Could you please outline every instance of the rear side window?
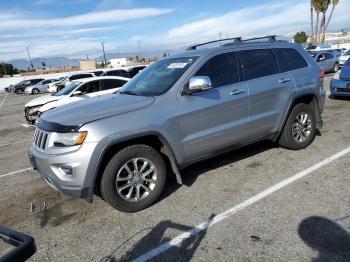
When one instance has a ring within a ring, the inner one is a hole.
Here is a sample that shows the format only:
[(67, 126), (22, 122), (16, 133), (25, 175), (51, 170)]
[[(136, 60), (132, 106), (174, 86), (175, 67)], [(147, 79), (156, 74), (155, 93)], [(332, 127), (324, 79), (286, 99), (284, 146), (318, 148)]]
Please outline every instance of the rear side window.
[(116, 88), (123, 86), (126, 82), (126, 81), (121, 80), (107, 79), (105, 80), (101, 80), (101, 90), (106, 90)]
[(231, 53), (226, 53), (218, 55), (210, 59), (197, 71), (196, 76), (206, 76), (210, 77), (212, 83), (212, 87), (218, 87), (228, 85), (239, 82), (239, 78), (237, 62), (236, 56), (234, 52), (229, 52)]
[(258, 49), (257, 50), (253, 50), (239, 51), (239, 55), (242, 61), (244, 70), (245, 80), (249, 80), (262, 77), (271, 75), (279, 73), (278, 65), (275, 57), (271, 49)]
[(280, 69), (280, 72), (284, 72), (298, 69), (308, 67), (308, 65), (304, 58), (301, 55), (297, 50), (290, 48), (277, 48), (279, 49), (274, 49), (274, 51), (278, 60), (279, 65)]

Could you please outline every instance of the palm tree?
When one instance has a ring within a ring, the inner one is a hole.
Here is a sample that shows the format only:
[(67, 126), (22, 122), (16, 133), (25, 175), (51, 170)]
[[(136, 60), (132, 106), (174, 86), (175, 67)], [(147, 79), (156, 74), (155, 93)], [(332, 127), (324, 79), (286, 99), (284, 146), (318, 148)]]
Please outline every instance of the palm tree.
[(314, 27), (314, 37), (315, 43), (318, 43), (319, 41), (319, 19), (320, 13), (322, 9), (322, 1), (324, 0), (311, 0), (312, 2), (312, 4), (316, 13), (316, 23)]
[(319, 39), (321, 43), (324, 43), (325, 36), (326, 24), (326, 13), (328, 9), (330, 2), (330, 0), (322, 0), (321, 3), (322, 20), (321, 22), (319, 36), (320, 34)]
[(314, 29), (313, 20), (314, 22), (313, 14), (314, 10), (312, 0), (310, 0), (310, 16), (311, 20), (310, 18), (311, 24), (311, 34), (310, 39), (311, 37), (311, 43), (314, 43)]
[(339, 4), (339, 0), (332, 0), (332, 9), (326, 24), (326, 27), (325, 27), (327, 31), (328, 26), (333, 14), (335, 7), (335, 6)]

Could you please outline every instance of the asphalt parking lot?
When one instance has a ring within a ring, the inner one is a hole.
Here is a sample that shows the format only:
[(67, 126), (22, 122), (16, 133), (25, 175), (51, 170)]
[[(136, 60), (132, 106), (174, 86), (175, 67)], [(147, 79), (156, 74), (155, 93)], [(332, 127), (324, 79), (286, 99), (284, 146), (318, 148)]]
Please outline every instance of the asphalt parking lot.
[[(184, 184), (180, 187), (173, 181), (169, 182), (161, 200), (149, 208), (137, 213), (129, 214), (116, 211), (96, 196), (92, 205), (83, 200), (70, 198), (49, 188), (36, 171), (31, 170), (27, 155), (34, 129), (22, 126), (25, 122), (23, 115), (24, 104), (34, 97), (29, 95), (17, 95), (0, 92), (0, 184), (0, 224), (33, 235), (38, 249), (31, 261), (129, 261), (139, 258), (140, 262), (149, 259), (158, 261), (350, 261), (350, 197), (349, 193), (350, 175), (350, 99), (327, 99), (323, 116), (324, 126), (311, 146), (302, 151), (288, 151), (268, 142), (262, 142), (188, 167), (183, 173)], [(39, 208), (44, 200), (48, 201), (49, 210), (29, 215), (30, 202), (35, 202)], [(329, 90), (330, 76), (325, 79), (325, 90)]]

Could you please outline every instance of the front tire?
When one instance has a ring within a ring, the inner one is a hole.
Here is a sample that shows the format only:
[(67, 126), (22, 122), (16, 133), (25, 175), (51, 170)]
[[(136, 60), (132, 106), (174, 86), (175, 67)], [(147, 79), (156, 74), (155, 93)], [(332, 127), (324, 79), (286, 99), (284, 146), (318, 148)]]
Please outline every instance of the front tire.
[(316, 130), (315, 119), (315, 114), (310, 105), (302, 103), (295, 105), (289, 115), (279, 140), (279, 145), (285, 148), (295, 150), (303, 149), (312, 143), (315, 137)]
[(38, 94), (40, 93), (39, 89), (35, 88), (32, 90), (32, 93), (33, 95)]
[(100, 187), (102, 197), (112, 206), (116, 209), (125, 212), (136, 212), (146, 208), (154, 203), (159, 197), (164, 189), (167, 175), (165, 162), (159, 153), (151, 147), (146, 145), (133, 145), (125, 148), (116, 153), (108, 163), (102, 176)]

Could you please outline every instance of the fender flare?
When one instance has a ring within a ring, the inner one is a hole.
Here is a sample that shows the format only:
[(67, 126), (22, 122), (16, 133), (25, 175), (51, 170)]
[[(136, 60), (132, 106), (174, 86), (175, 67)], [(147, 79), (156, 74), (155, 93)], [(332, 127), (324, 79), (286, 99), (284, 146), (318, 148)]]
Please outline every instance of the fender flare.
[(148, 136), (156, 136), (161, 142), (164, 146), (164, 152), (162, 149), (161, 152), (163, 153), (169, 158), (172, 170), (176, 177), (177, 183), (182, 184), (182, 181), (178, 165), (175, 154), (170, 145), (163, 135), (155, 131), (150, 132), (146, 132), (135, 135), (128, 136), (121, 139), (117, 139), (110, 142), (109, 137), (102, 139), (106, 141), (109, 140), (108, 142), (103, 142), (98, 144), (94, 151), (89, 163), (86, 175), (84, 182), (84, 187), (89, 189), (85, 193), (83, 197), (87, 199), (88, 203), (93, 201), (93, 195), (96, 182), (99, 175), (100, 168), (106, 154), (112, 147), (135, 139), (142, 138)]

